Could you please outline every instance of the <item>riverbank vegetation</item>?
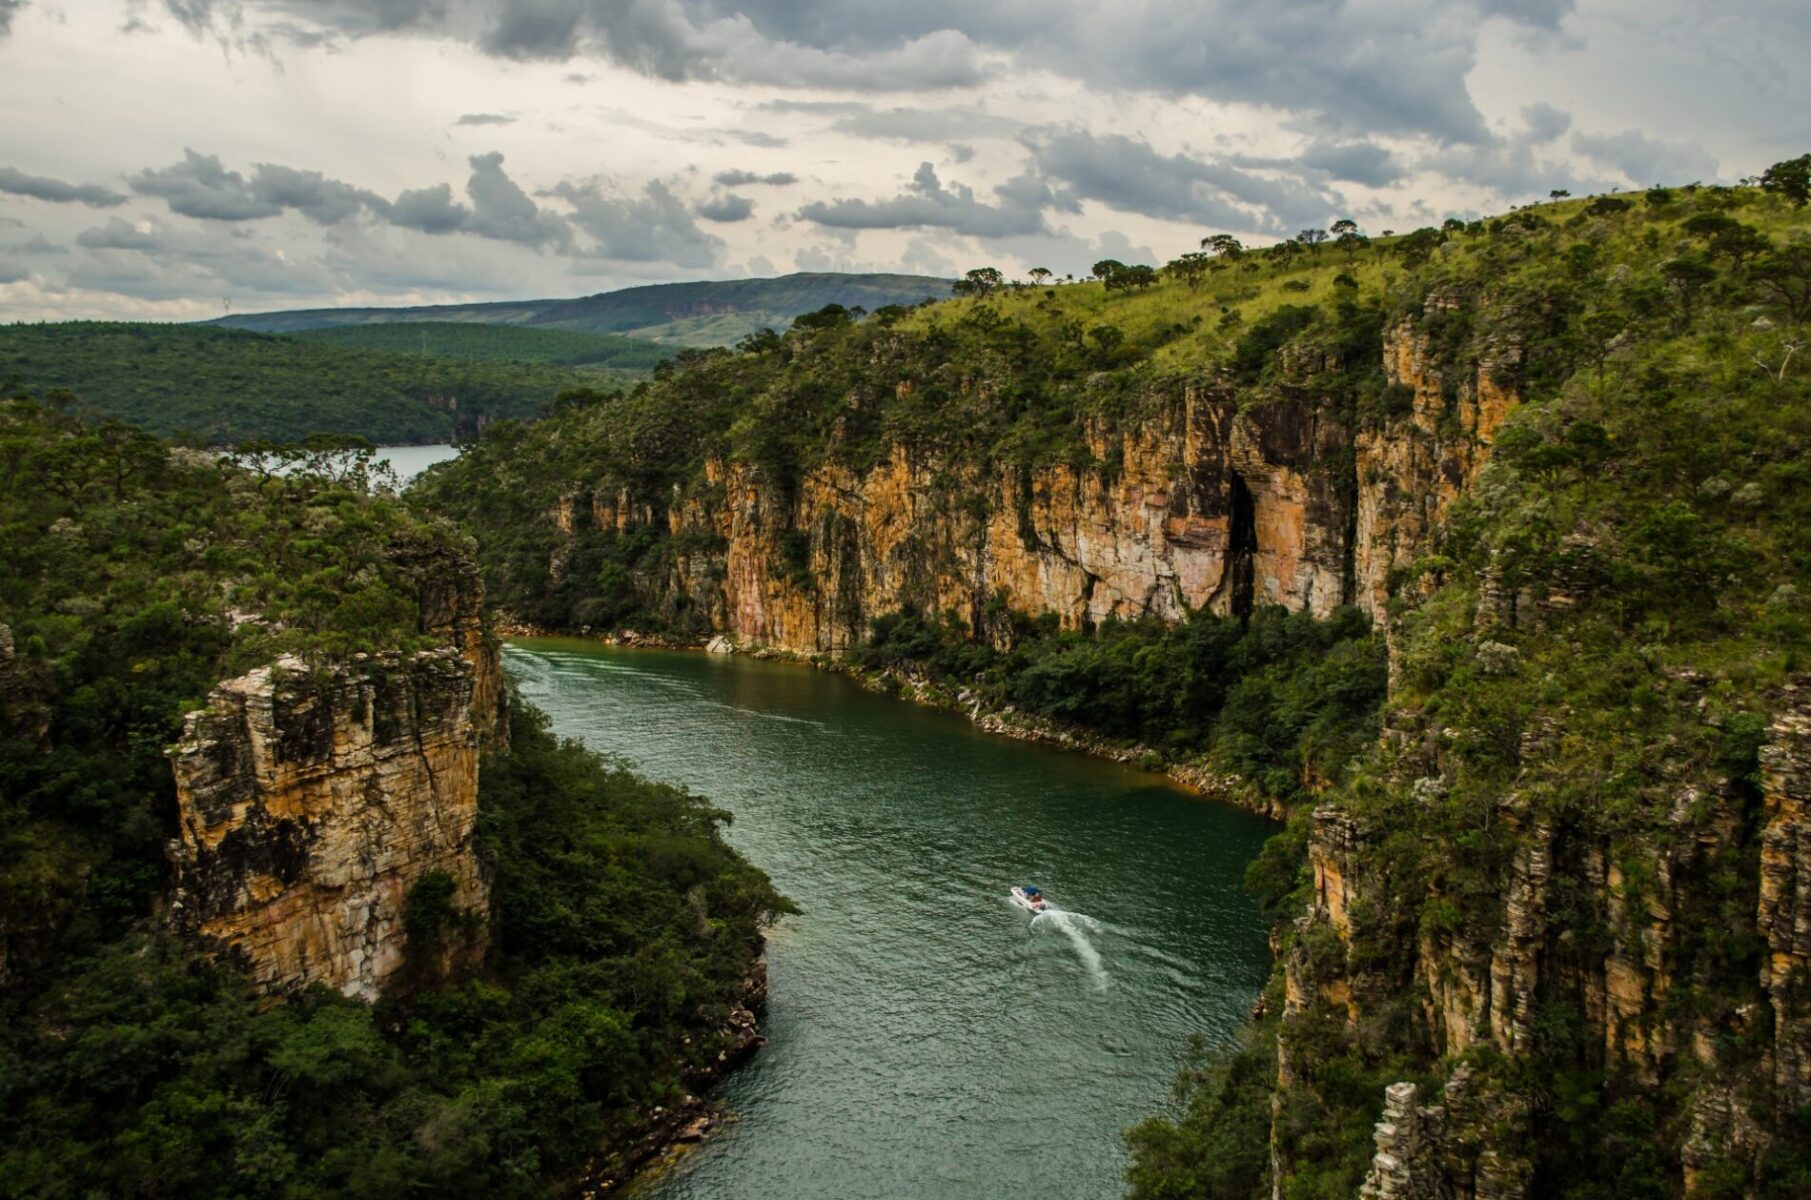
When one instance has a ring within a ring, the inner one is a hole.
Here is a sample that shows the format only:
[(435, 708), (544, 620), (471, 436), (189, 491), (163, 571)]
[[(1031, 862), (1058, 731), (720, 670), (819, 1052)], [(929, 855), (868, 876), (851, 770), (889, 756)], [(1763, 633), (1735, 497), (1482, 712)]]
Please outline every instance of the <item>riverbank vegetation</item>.
[(972, 640), (959, 624), (907, 612), (876, 619), (871, 640), (851, 648), (843, 661), (857, 672), (886, 672), (923, 679), (968, 691), (987, 710), (1014, 709), (1126, 742), (1142, 743), (1165, 764), (1203, 758), (1214, 770), (1246, 780), (1268, 798), (1285, 804), (1311, 796), (1374, 740), (1386, 680), (1383, 649), (1363, 614), (1347, 608), (1324, 620), (1267, 605), (1245, 620), (1198, 611), (1176, 626), (1157, 621), (1109, 622), (1090, 634), (1058, 631), (1054, 621), (1023, 622), (1009, 650)]
[[(166, 749), (216, 681), (289, 652), (311, 661), (422, 645), (415, 564), (465, 551), (457, 534), (368, 486), (369, 461), (357, 454), (296, 454), (291, 474), (260, 473), (115, 423), (93, 425), (18, 395), (0, 402), (0, 536), (10, 559), (0, 579), (0, 1187), (8, 1196), (476, 1196), (562, 1196), (640, 1133), (648, 1110), (677, 1101), (727, 1043), (723, 1019), (742, 998), (764, 922), (788, 906), (720, 837), (722, 815), (694, 796), (644, 781), (551, 734), (531, 707), (513, 704), (510, 751), (486, 754), (480, 774), (477, 843), (492, 881), (491, 954), (474, 976), (442, 980), (428, 967), (375, 1007), (315, 989), (274, 1006), (167, 930), (160, 912), (177, 804)], [(431, 874), (411, 894), (406, 922), (419, 951), (452, 918)]]

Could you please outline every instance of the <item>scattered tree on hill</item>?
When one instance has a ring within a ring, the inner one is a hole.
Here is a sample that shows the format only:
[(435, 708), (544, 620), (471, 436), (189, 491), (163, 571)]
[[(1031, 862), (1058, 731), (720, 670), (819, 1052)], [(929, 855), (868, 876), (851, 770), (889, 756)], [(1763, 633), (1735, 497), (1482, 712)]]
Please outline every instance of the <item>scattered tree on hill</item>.
[(1561, 188), (1551, 189), (1549, 195), (1551, 200), (1560, 200), (1568, 198), (1572, 195), (1569, 190)]
[(962, 279), (955, 281), (952, 285), (952, 293), (959, 295), (968, 295), (985, 297), (1001, 289), (1005, 284), (1005, 278), (1002, 272), (992, 267), (981, 267), (968, 270)]
[(1348, 218), (1342, 218), (1333, 222), (1330, 227), (1330, 232), (1336, 239), (1348, 234), (1355, 234), (1359, 232), (1359, 228), (1356, 222)]
[(1207, 254), (1199, 252), (1188, 252), (1167, 264), (1163, 269), (1173, 277), (1182, 281), (1192, 290), (1198, 288), (1212, 268), (1212, 260)]
[(1295, 241), (1309, 250), (1317, 253), (1321, 244), (1328, 240), (1329, 235), (1327, 231), (1318, 228), (1302, 229), (1295, 237)]
[(1131, 290), (1148, 288), (1158, 282), (1158, 272), (1152, 266), (1139, 264), (1133, 265), (1116, 264), (1105, 273), (1101, 273), (1099, 268), (1108, 264), (1097, 264), (1097, 273), (1103, 281), (1107, 290)]
[(1781, 196), (1796, 207), (1804, 207), (1811, 198), (1811, 153), (1776, 163), (1765, 170), (1759, 180), (1759, 186), (1765, 192)]
[(1718, 274), (1704, 255), (1694, 252), (1676, 257), (1661, 264), (1660, 272), (1679, 304), (1681, 328), (1690, 325), (1696, 299), (1701, 291), (1716, 280)]
[(1221, 233), (1203, 238), (1199, 244), (1202, 249), (1222, 258), (1233, 259), (1239, 258), (1243, 254), (1245, 249), (1242, 243), (1233, 235)]
[(1756, 258), (1750, 267), (1750, 275), (1761, 292), (1784, 311), (1787, 320), (1796, 326), (1811, 316), (1811, 241), (1801, 237), (1789, 241), (1784, 247), (1771, 250)]
[(1053, 273), (1050, 269), (1039, 266), (1029, 270), (1028, 275), (1035, 285), (1042, 286), (1053, 277)]

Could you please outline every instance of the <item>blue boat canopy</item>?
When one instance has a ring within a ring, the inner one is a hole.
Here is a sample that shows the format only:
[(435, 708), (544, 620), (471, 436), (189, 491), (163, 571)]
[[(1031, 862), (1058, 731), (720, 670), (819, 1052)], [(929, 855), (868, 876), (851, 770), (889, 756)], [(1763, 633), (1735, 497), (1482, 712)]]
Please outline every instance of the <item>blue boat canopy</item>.
[(1027, 894), (1034, 896), (1041, 895), (1041, 889), (1035, 886), (1027, 885), (1021, 889)]

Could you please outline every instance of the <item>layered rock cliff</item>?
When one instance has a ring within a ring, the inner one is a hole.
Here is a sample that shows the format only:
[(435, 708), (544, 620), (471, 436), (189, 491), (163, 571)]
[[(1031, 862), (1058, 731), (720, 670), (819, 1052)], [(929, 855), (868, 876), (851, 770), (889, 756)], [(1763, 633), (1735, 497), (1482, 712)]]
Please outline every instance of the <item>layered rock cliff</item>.
[[(312, 666), (292, 657), (219, 684), (206, 708), (190, 714), (172, 754), (180, 834), (169, 850), (176, 874), (169, 910), (176, 925), (243, 970), (260, 989), (278, 994), (316, 983), (372, 1000), (409, 964), (432, 974), (474, 959), (483, 952), (488, 890), (471, 843), (478, 802), (479, 745), (507, 740), (505, 693), (497, 650), (481, 626), (482, 589), (472, 560), (429, 548), (399, 545), (395, 553), (419, 587), (419, 629), (440, 648)], [(467, 919), (435, 949), (435, 963), (411, 962), (405, 927), (410, 890), (432, 875), (451, 885), (447, 903)]]
[[(617, 485), (576, 482), (564, 489), (546, 518), (569, 540), (595, 532), (625, 536), (644, 530), (670, 539), (675, 553), (637, 583), (667, 614), (702, 613), (715, 633), (799, 652), (835, 652), (865, 638), (872, 618), (908, 608), (954, 613), (982, 636), (996, 636), (1001, 613), (1056, 614), (1066, 629), (1089, 629), (1109, 619), (1148, 617), (1174, 622), (1195, 608), (1234, 616), (1268, 603), (1321, 616), (1346, 603), (1381, 615), (1393, 572), (1431, 551), (1439, 520), (1487, 458), (1490, 440), (1516, 402), (1517, 346), (1493, 345), (1466, 370), (1437, 371), (1431, 336), (1413, 319), (1387, 330), (1380, 348), (1388, 383), (1405, 402), (1399, 415), (1360, 414), (1334, 374), (1342, 365), (1334, 351), (1296, 346), (1282, 358), (1280, 384), (1256, 393), (1224, 380), (1160, 385), (1143, 394), (1140, 419), (1089, 422), (1074, 460), (1014, 471), (894, 444), (879, 464), (862, 470), (829, 459), (786, 486), (746, 461), (710, 459), (698, 480), (656, 503)], [(1430, 300), (1430, 313), (1454, 312), (1466, 301), (1456, 290)], [(907, 401), (917, 385), (905, 379), (894, 390)]]

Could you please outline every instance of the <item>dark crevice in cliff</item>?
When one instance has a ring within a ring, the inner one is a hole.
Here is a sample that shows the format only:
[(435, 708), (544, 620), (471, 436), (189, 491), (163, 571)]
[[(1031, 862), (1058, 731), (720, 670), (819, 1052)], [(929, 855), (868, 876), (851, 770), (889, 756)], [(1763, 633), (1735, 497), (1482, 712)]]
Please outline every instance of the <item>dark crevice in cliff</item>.
[(1257, 543), (1254, 501), (1250, 490), (1238, 472), (1229, 469), (1230, 505), (1226, 570), (1229, 583), (1229, 614), (1242, 619), (1249, 617), (1253, 608)]

